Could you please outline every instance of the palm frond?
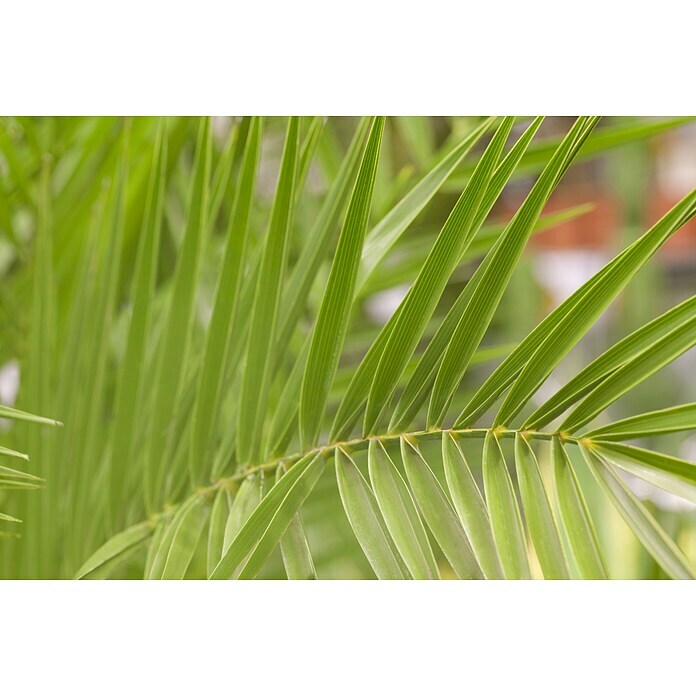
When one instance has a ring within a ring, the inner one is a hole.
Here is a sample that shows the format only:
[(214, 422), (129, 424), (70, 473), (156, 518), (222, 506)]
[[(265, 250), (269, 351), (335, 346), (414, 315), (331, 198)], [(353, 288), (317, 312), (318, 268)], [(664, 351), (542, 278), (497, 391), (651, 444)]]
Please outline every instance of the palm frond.
[[(547, 396), (548, 377), (584, 341), (592, 327), (662, 247), (696, 215), (695, 189), (522, 337), (488, 339), (532, 235), (588, 212), (584, 205), (549, 213), (547, 203), (575, 162), (682, 125), (683, 119), (598, 126), (599, 117), (579, 117), (561, 138), (536, 138), (544, 119), (477, 118), (462, 138), (440, 142), (417, 117), (367, 118), (335, 126), (331, 118), (250, 118), (236, 121), (223, 139), (216, 136), (210, 119), (106, 119), (36, 131), (58, 152), (77, 150), (53, 164), (28, 146), (20, 157), (0, 138), (13, 191), (0, 213), (20, 269), (11, 293), (32, 306), (18, 407), (0, 406), (0, 416), (13, 422), (2, 456), (37, 459), (35, 474), (0, 466), (0, 487), (13, 491), (49, 486), (12, 505), (0, 520), (28, 519), (31, 531), (1, 562), (5, 573), (23, 576), (249, 579), (258, 577), (321, 578), (326, 573), (394, 579), (479, 578), (610, 578), (614, 562), (602, 530), (600, 506), (611, 505), (667, 577), (693, 578), (693, 564), (662, 516), (632, 490), (631, 475), (696, 504), (696, 463), (624, 442), (689, 431), (696, 427), (694, 403), (623, 416), (617, 406), (696, 343), (695, 298), (691, 297), (625, 335)], [(509, 222), (491, 221), (514, 179), (538, 174)], [(365, 308), (381, 291), (400, 289), (399, 303), (384, 322), (367, 321)], [(36, 233), (28, 256), (14, 224), (20, 207), (35, 217)], [(47, 435), (40, 427), (59, 423), (32, 413), (56, 414), (67, 427)], [(503, 359), (486, 378), (487, 361)]]

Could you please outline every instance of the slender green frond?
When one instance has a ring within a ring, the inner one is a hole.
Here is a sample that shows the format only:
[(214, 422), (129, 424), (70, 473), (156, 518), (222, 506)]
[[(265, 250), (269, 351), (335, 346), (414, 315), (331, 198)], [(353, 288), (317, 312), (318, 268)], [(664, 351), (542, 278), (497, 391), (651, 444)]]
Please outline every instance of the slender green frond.
[[(317, 483), (324, 470), (326, 462), (322, 455), (318, 454), (301, 473), (281, 502), (263, 533), (260, 537), (253, 551), (239, 573), (238, 579), (242, 580), (255, 578), (270, 555), (279, 543), (291, 523), (296, 517), (300, 508)], [(228, 552), (234, 547), (237, 540), (234, 540)]]
[(172, 461), (165, 455), (169, 450), (170, 423), (179, 397), (195, 319), (194, 306), (201, 254), (206, 235), (211, 161), (211, 135), (209, 118), (204, 118), (200, 124), (194, 167), (194, 174), (190, 189), (184, 234), (174, 278), (170, 302), (160, 344), (156, 370), (155, 391), (144, 478), (145, 500), (150, 509), (161, 505), (173, 483), (172, 476), (174, 472), (167, 470)]
[(562, 423), (559, 429), (566, 432), (573, 433), (607, 408), (612, 403), (696, 344), (696, 316), (665, 335), (614, 372), (589, 393)]
[(555, 488), (562, 524), (576, 565), (583, 579), (607, 579), (609, 574), (600, 548), (588, 509), (570, 460), (559, 438), (554, 436), (552, 443), (552, 456)]
[(696, 504), (696, 464), (691, 462), (667, 455), (620, 443), (593, 440), (588, 445), (591, 449), (630, 473), (635, 475), (667, 491)]
[(493, 534), (501, 564), (507, 579), (527, 579), (531, 577), (528, 560), (523, 526), (511, 479), (498, 439), (493, 433), (489, 433), (484, 442), (483, 463), (484, 488)]
[(261, 501), (261, 482), (259, 474), (253, 474), (243, 480), (233, 500), (228, 517), (226, 522), (223, 543), (223, 553), (227, 550), (249, 518), (259, 505)]
[(650, 412), (626, 418), (592, 430), (584, 434), (583, 438), (608, 441), (626, 440), (642, 438), (682, 431), (696, 430), (696, 403), (682, 405)]
[(617, 258), (611, 268), (605, 267), (605, 271), (574, 306), (573, 311), (562, 316), (554, 328), (525, 365), (506, 398), (495, 420), (495, 425), (510, 423), (540, 386), (543, 381), (558, 363), (580, 339), (635, 274), (667, 240), (684, 224), (696, 214), (696, 189), (679, 203), (651, 229)]
[(540, 429), (589, 392), (599, 381), (654, 343), (657, 339), (696, 315), (696, 296), (689, 299), (636, 330), (610, 348), (577, 374), (552, 397), (529, 417), (523, 427), (532, 430)]
[(5, 419), (23, 421), (45, 425), (58, 426), (63, 426), (62, 422), (52, 419), (32, 414), (0, 404), (0, 419)]
[(183, 507), (175, 514), (171, 524), (172, 528), (171, 540), (161, 577), (164, 580), (179, 580), (183, 578), (191, 562), (208, 517), (210, 510), (210, 506), (202, 495), (193, 496), (193, 500), (190, 505)]
[(498, 129), (489, 146), (479, 162), (473, 176), (449, 216), (413, 286), (401, 306), (398, 317), (383, 352), (369, 393), (363, 428), (364, 434), (372, 434), (380, 416), (390, 397), (398, 379), (414, 351), (464, 248), (469, 244), (475, 232), (471, 225), (512, 127), (514, 119), (506, 118)]
[(674, 579), (695, 579), (694, 572), (687, 558), (650, 513), (617, 474), (613, 468), (586, 448), (581, 446), (581, 450), (590, 470), (611, 501), (639, 540), (667, 574)]
[(240, 461), (254, 463), (261, 457), (261, 439), (257, 436), (262, 430), (266, 411), (278, 311), (285, 268), (288, 237), (291, 227), (299, 145), (299, 122), (297, 118), (290, 118), (275, 197), (254, 296), (245, 367), (243, 374), (237, 424), (237, 453)]
[(378, 579), (404, 579), (402, 568), (374, 494), (350, 456), (341, 448), (336, 448), (336, 476), (339, 490), (345, 511), (355, 535)]
[(402, 458), (407, 477), (422, 515), (456, 574), (462, 579), (482, 579), (483, 575), (459, 519), (436, 477), (416, 446), (405, 438), (400, 438)]
[(307, 297), (312, 286), (316, 282), (317, 273), (325, 259), (333, 233), (346, 207), (354, 179), (361, 161), (360, 155), (367, 138), (371, 122), (370, 118), (362, 118), (318, 214), (316, 221), (308, 233), (298, 259), (289, 277), (283, 293), (281, 317), (277, 341), (277, 350), (282, 353), (291, 338), (300, 317), (305, 310)]
[(305, 449), (316, 444), (329, 391), (333, 380), (344, 341), (369, 214), (385, 119), (381, 117), (374, 120), (339, 240), (317, 320), (313, 333), (301, 391), (299, 414), (300, 438)]
[[(287, 578), (291, 580), (315, 580), (317, 576), (302, 518), (302, 512), (299, 510), (291, 520), (285, 533), (280, 540), (280, 547)], [(285, 471), (282, 464), (276, 469), (276, 483)]]
[(442, 448), (445, 476), (452, 501), (485, 577), (489, 579), (500, 579), (504, 577), (492, 531), (487, 507), (462, 451), (451, 433), (442, 431)]
[(518, 484), (527, 528), (545, 579), (567, 579), (569, 575), (559, 534), (543, 480), (537, 459), (529, 443), (523, 435), (518, 433), (515, 439), (515, 458)]
[(444, 419), (453, 395), (467, 369), (469, 362), (485, 333), (536, 222), (553, 190), (599, 119), (581, 118), (576, 121), (502, 236), (500, 244), (491, 252), (492, 258), (459, 322), (441, 362), (433, 388), (428, 411), (428, 427), (438, 427)]
[(133, 281), (132, 310), (125, 353), (119, 375), (116, 391), (115, 420), (113, 426), (111, 461), (110, 467), (111, 509), (112, 519), (117, 521), (124, 496), (125, 478), (128, 470), (122, 462), (131, 461), (139, 413), (139, 401), (142, 395), (143, 373), (147, 359), (148, 341), (150, 337), (152, 308), (161, 230), (163, 203), (166, 181), (166, 170), (167, 154), (164, 122), (160, 121), (152, 157), (152, 171), (149, 184), (147, 205), (139, 242)]
[(135, 525), (117, 534), (100, 547), (83, 565), (75, 575), (75, 579), (86, 579), (102, 566), (150, 537), (153, 533), (154, 529), (152, 524), (148, 522)]
[(442, 185), (491, 126), (495, 119), (490, 117), (484, 121), (467, 136), (404, 197), (367, 235), (362, 255), (362, 262), (358, 280), (359, 289), (372, 275), (382, 259), (386, 256), (404, 232), (435, 195)]
[(369, 444), (368, 455), (369, 475), (376, 499), (390, 533), (398, 550), (414, 579), (439, 579), (439, 571), (424, 527), (408, 487), (381, 442), (373, 439)]
[[(293, 509), (292, 515), (286, 519), (288, 523), (308, 494), (307, 485), (302, 483), (302, 477), (308, 476), (316, 483), (314, 479), (317, 469), (326, 462), (321, 455), (309, 454), (293, 465), (260, 502), (234, 537), (210, 577), (218, 580), (232, 578), (239, 566), (256, 548), (263, 536), (265, 545), (253, 559), (249, 558), (245, 565), (250, 573), (258, 563), (263, 562), (266, 551), (270, 553), (274, 548), (269, 548), (273, 539), (277, 535), (276, 545), (288, 525), (282, 524), (288, 510)], [(280, 517), (271, 529), (271, 524), (280, 511)], [(295, 483), (300, 484), (295, 491)]]
[(231, 499), (230, 492), (226, 487), (221, 487), (216, 494), (211, 510), (208, 530), (207, 547), (207, 575), (210, 575), (222, 556), (224, 545), (225, 531), (231, 505)]
[(210, 435), (214, 430), (222, 396), (223, 379), (231, 342), (235, 334), (237, 302), (246, 258), (247, 235), (261, 148), (262, 118), (252, 118), (250, 124), (232, 211), (227, 232), (227, 236), (206, 342), (197, 389), (193, 420), (194, 425), (190, 451), (191, 476), (195, 479), (194, 472), (209, 469), (204, 463), (212, 461)]

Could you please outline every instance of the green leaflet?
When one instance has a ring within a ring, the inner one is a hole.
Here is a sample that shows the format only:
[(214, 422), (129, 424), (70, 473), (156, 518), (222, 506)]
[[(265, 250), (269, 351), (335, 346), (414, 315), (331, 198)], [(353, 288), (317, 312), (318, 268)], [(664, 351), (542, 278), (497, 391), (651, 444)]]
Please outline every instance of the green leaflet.
[(370, 124), (370, 118), (362, 118), (349, 147), (343, 159), (314, 224), (308, 234), (297, 261), (289, 277), (283, 293), (282, 308), (277, 343), (277, 351), (282, 352), (290, 339), (300, 317), (305, 309), (307, 297), (325, 258), (333, 232), (347, 204), (348, 197), (352, 189), (351, 184), (361, 162), (360, 154), (367, 137)]
[[(109, 353), (109, 340), (115, 318), (119, 278), (121, 269), (121, 249), (125, 227), (126, 195), (129, 177), (129, 158), (131, 123), (126, 119), (121, 136), (120, 149), (113, 182), (110, 187), (104, 223), (109, 231), (107, 239), (103, 244), (103, 261), (106, 266), (105, 272), (94, 277), (90, 298), (86, 298), (83, 311), (86, 316), (86, 333), (82, 337), (84, 362), (89, 367), (81, 377), (87, 382), (81, 390), (80, 409), (72, 417), (70, 422), (84, 424), (75, 434), (73, 446), (82, 454), (77, 459), (74, 476), (75, 485), (72, 515), (73, 529), (88, 528), (86, 521), (88, 500), (92, 495), (93, 462), (99, 455), (97, 448), (102, 425), (100, 414), (108, 395), (107, 373)], [(53, 533), (45, 517), (46, 526), (39, 542), (43, 545)], [(80, 543), (73, 536), (75, 546), (91, 548), (91, 544)], [(100, 492), (106, 494), (106, 487), (101, 487)]]
[[(500, 242), (500, 233), (496, 241), (463, 290), (447, 314), (419, 361), (415, 371), (401, 395), (392, 416), (389, 428), (390, 432), (398, 432), (407, 428), (428, 396), (430, 387), (435, 378), (437, 366), (449, 343), (452, 335), (462, 316), (480, 279), (486, 273), (494, 252)], [(497, 168), (486, 191), (483, 202), (479, 207), (473, 227), (478, 228), (484, 221), (541, 124), (542, 119), (534, 120), (511, 149)]]
[(590, 448), (628, 472), (637, 476), (667, 491), (692, 502), (696, 504), (696, 464), (663, 454), (620, 443), (592, 440)]
[(200, 126), (194, 166), (194, 176), (190, 190), (184, 235), (175, 272), (170, 302), (160, 344), (156, 368), (155, 390), (144, 480), (145, 496), (149, 510), (161, 506), (171, 485), (173, 472), (167, 471), (168, 459), (165, 454), (168, 450), (169, 425), (178, 400), (195, 320), (194, 311), (195, 290), (198, 277), (200, 257), (206, 235), (211, 159), (211, 136), (209, 118), (204, 118)]
[(207, 544), (207, 575), (210, 575), (222, 556), (224, 545), (225, 531), (231, 505), (231, 496), (229, 490), (224, 487), (220, 487), (215, 497), (210, 515)]
[(236, 184), (234, 177), (237, 173), (245, 144), (247, 140), (251, 117), (243, 117), (240, 123), (232, 125), (227, 141), (218, 162), (214, 169), (212, 180), (210, 200), (209, 219), (210, 224), (214, 225), (218, 217), (223, 201), (230, 190), (235, 194)]
[(310, 117), (310, 124), (304, 136), (299, 158), (295, 197), (296, 204), (302, 194), (309, 170), (325, 125), (325, 119), (322, 117)]
[(626, 418), (592, 430), (584, 434), (584, 438), (607, 441), (626, 440), (648, 437), (663, 434), (696, 429), (696, 403), (692, 403), (650, 412)]
[(368, 464), (370, 480), (379, 506), (390, 534), (397, 548), (414, 579), (439, 579), (439, 571), (424, 527), (407, 486), (381, 442), (377, 440), (371, 440), (368, 451)]
[(398, 315), (380, 359), (369, 393), (363, 428), (364, 435), (373, 434), (378, 420), (386, 405), (399, 378), (415, 349), (445, 287), (465, 248), (471, 241), (476, 231), (472, 226), (477, 211), (504, 146), (514, 120), (507, 117), (498, 129), (485, 153), (480, 160), (470, 181), (449, 216), (416, 280), (400, 307)]
[(430, 125), (427, 120), (419, 117), (407, 116), (396, 116), (394, 120), (402, 137), (406, 142), (411, 153), (414, 157), (420, 167), (427, 168), (430, 163), (433, 153), (434, 145)]
[(264, 241), (263, 255), (255, 290), (238, 413), (237, 428), (237, 454), (240, 461), (246, 463), (259, 461), (261, 452), (261, 440), (258, 436), (265, 418), (275, 339), (276, 324), (286, 260), (287, 242), (291, 226), (292, 212), (297, 171), (299, 120), (292, 117), (289, 122), (276, 193), (267, 234)]
[(483, 122), (469, 134), (437, 165), (427, 174), (409, 192), (367, 235), (362, 255), (362, 261), (358, 279), (357, 287), (361, 288), (368, 280), (384, 257), (388, 254), (403, 233), (430, 201), (442, 185), (491, 126), (495, 119), (489, 118)]
[(696, 213), (696, 189), (679, 203), (650, 230), (618, 257), (611, 269), (595, 277), (596, 281), (575, 305), (572, 312), (563, 315), (548, 336), (525, 365), (506, 398), (495, 420), (495, 425), (509, 423), (522, 408), (552, 370), (576, 343), (635, 274), (661, 246), (669, 238)]
[(572, 433), (590, 421), (620, 397), (696, 344), (696, 316), (671, 331), (619, 368), (596, 387), (570, 414), (560, 426), (559, 430)]
[(371, 346), (360, 364), (356, 370), (335, 416), (330, 435), (330, 442), (336, 442), (346, 438), (355, 424), (359, 415), (359, 411), (367, 396), (376, 370), (393, 329), (398, 319), (400, 308), (390, 318)]
[(376, 170), (384, 125), (384, 118), (380, 117), (374, 120), (339, 240), (318, 317), (314, 328), (301, 390), (299, 413), (300, 439), (304, 449), (314, 446), (318, 438), (327, 398), (336, 370), (346, 331), (372, 198)]
[[(168, 530), (171, 517), (167, 515), (161, 515), (158, 519), (148, 547), (144, 568), (143, 579), (148, 580), (152, 575), (152, 571), (163, 540)], [(160, 571), (161, 574), (161, 566)]]
[[(407, 238), (399, 244), (398, 253), (384, 259), (378, 268), (369, 279), (360, 289), (359, 298), (367, 298), (379, 292), (411, 283), (420, 270), (432, 246), (436, 235), (424, 235)], [(464, 251), (455, 270), (455, 275), (462, 265), (484, 258), (491, 250), (500, 237), (505, 228), (505, 224), (484, 224), (479, 229), (468, 247)], [(558, 212), (542, 215), (534, 226), (533, 235), (548, 230), (556, 226), (587, 214), (595, 207), (591, 202), (566, 208)], [(494, 175), (488, 188), (486, 198), (497, 177)], [(501, 169), (510, 155), (508, 154), (496, 171)], [(519, 140), (510, 152), (517, 148)], [(479, 210), (479, 214), (483, 209), (483, 205)]]
[(696, 296), (687, 300), (633, 332), (606, 351), (582, 370), (528, 418), (523, 427), (532, 430), (540, 429), (585, 395), (596, 385), (598, 381), (651, 345), (660, 337), (696, 314)]
[(491, 523), (492, 530), (501, 564), (507, 579), (527, 579), (531, 577), (527, 556), (524, 530), (512, 483), (500, 445), (496, 436), (489, 431), (484, 441), (483, 460), (483, 471), (485, 495)]
[(419, 360), (416, 369), (406, 385), (394, 410), (389, 428), (390, 434), (405, 430), (417, 415), (421, 407), (430, 394), (430, 389), (435, 379), (437, 367), (466, 308), (478, 284), (485, 273), (490, 261), (490, 254), (481, 263), (452, 306)]
[(378, 579), (404, 579), (404, 574), (390, 539), (387, 529), (372, 491), (357, 468), (351, 457), (341, 448), (336, 448), (335, 460), (336, 464), (336, 476), (343, 505), (354, 533)]
[(191, 441), (189, 462), (193, 480), (196, 480), (195, 471), (199, 471), (198, 477), (210, 470), (206, 463), (212, 460), (211, 434), (214, 430), (221, 403), (224, 373), (234, 332), (237, 327), (236, 316), (237, 304), (246, 257), (247, 235), (261, 148), (262, 118), (252, 118), (246, 143), (232, 211), (230, 217), (216, 291), (197, 388), (193, 420), (194, 426)]
[(491, 260), (459, 322), (441, 362), (433, 388), (428, 411), (428, 428), (438, 427), (444, 419), (453, 395), (467, 368), (470, 360), (484, 335), (537, 219), (556, 185), (598, 120), (581, 118), (576, 121), (502, 236), (500, 243), (491, 253)]
[[(646, 236), (668, 225), (673, 227), (672, 232), (685, 221), (684, 212), (688, 212), (688, 204), (683, 201), (649, 232), (622, 252), (553, 311), (528, 335), (477, 391), (455, 422), (455, 428), (462, 428), (472, 423), (485, 412), (513, 381), (517, 375), (529, 362), (540, 346), (546, 345), (551, 349), (557, 337), (567, 341), (567, 325), (573, 323), (579, 307), (596, 308), (596, 297), (603, 293), (607, 283), (614, 281), (624, 267), (628, 256), (634, 252), (636, 246), (643, 244)], [(543, 372), (546, 364), (538, 355), (537, 367)], [(626, 285), (620, 283), (617, 292)], [(613, 297), (605, 300), (607, 306)]]
[[(692, 121), (694, 116), (666, 118), (658, 121), (634, 121), (608, 125), (592, 133), (580, 151), (577, 158), (578, 162), (591, 158), (609, 149), (648, 138)], [(542, 170), (563, 138), (555, 136), (543, 138), (533, 145), (525, 155), (520, 164), (518, 175), (528, 176)], [(463, 171), (448, 182), (447, 189), (459, 190), (469, 175), (463, 166)]]
[(561, 519), (575, 563), (583, 579), (608, 579), (606, 564), (599, 546), (589, 513), (572, 465), (559, 438), (554, 436), (552, 443), (552, 456), (556, 494)]
[(52, 419), (32, 414), (0, 404), (0, 418), (5, 419), (23, 421), (46, 425), (59, 426), (63, 426), (62, 422)]
[(181, 506), (172, 519), (167, 553), (162, 572), (161, 579), (166, 580), (182, 580), (191, 562), (210, 511), (207, 501), (203, 495), (197, 495), (192, 497), (190, 504)]
[(295, 362), (285, 382), (283, 389), (275, 407), (275, 411), (270, 426), (265, 455), (264, 459), (269, 459), (273, 455), (281, 456), (287, 446), (288, 435), (292, 436), (291, 427), (295, 421), (295, 417), (299, 407), (299, 398), (311, 340), (311, 333), (306, 338)]
[(29, 457), (27, 454), (19, 452), (3, 446), (0, 446), (0, 457), (2, 455), (11, 457), (18, 458), (29, 461)]
[(162, 210), (166, 179), (167, 151), (163, 119), (159, 123), (153, 152), (152, 169), (148, 190), (146, 209), (139, 242), (132, 288), (132, 310), (125, 353), (120, 370), (116, 392), (115, 419), (112, 438), (113, 446), (110, 465), (111, 516), (115, 525), (122, 518), (121, 507), (126, 490), (126, 469), (122, 463), (131, 460), (139, 413), (138, 401), (142, 394), (143, 374), (151, 328), (151, 318), (162, 218)]
[(500, 579), (504, 577), (493, 536), (488, 510), (466, 460), (451, 432), (442, 432), (442, 451), (445, 475), (450, 495), (473, 550), (486, 578), (491, 579)]
[(82, 566), (75, 575), (75, 579), (82, 579), (86, 578), (102, 566), (131, 548), (139, 544), (151, 536), (153, 532), (153, 525), (148, 522), (135, 525), (115, 535), (106, 542), (94, 553), (90, 557)]
[(197, 495), (193, 495), (183, 501), (170, 517), (167, 518), (162, 532), (157, 534), (157, 545), (153, 543), (153, 547), (150, 552), (152, 557), (147, 564), (151, 567), (146, 579), (151, 580), (158, 580), (162, 578), (174, 537), (181, 519), (187, 516), (190, 509), (198, 507), (201, 501), (201, 496)]
[(695, 579), (694, 572), (687, 558), (645, 507), (630, 490), (613, 469), (585, 447), (581, 446), (581, 451), (593, 475), (639, 540), (668, 575), (675, 579)]
[[(301, 513), (299, 509), (290, 522), (286, 531), (280, 541), (281, 553), (288, 580), (312, 580), (317, 578), (308, 541), (305, 532)], [(281, 464), (276, 471), (276, 482), (284, 472), (284, 468)]]
[(518, 484), (527, 527), (545, 579), (567, 579), (569, 575), (559, 534), (543, 481), (537, 459), (528, 441), (519, 432), (515, 438), (515, 458)]
[(261, 501), (261, 481), (259, 475), (252, 475), (246, 477), (242, 482), (233, 500), (226, 523), (223, 541), (223, 554), (227, 550), (249, 518), (259, 505)]
[[(332, 426), (330, 440), (334, 442), (345, 438), (355, 423), (360, 407), (367, 397), (378, 365), (393, 328), (398, 321), (399, 308), (384, 327), (358, 367), (339, 407)], [(536, 119), (529, 127), (513, 147), (496, 170), (486, 191), (483, 203), (477, 212), (473, 227), (478, 228), (485, 218), (515, 166), (541, 123), (541, 119)], [(370, 233), (366, 241), (365, 249), (372, 255), (376, 250), (370, 250), (372, 233)], [(379, 226), (373, 231), (376, 239), (383, 232), (377, 233)], [(396, 215), (397, 206), (394, 210), (395, 222), (399, 219)], [(483, 133), (477, 130), (477, 141)], [(386, 227), (383, 235), (388, 238)], [(411, 194), (403, 200), (404, 205)], [(418, 186), (411, 193), (415, 195)], [(471, 145), (467, 144), (465, 153)]]
[[(322, 456), (311, 453), (304, 457), (292, 466), (289, 470), (260, 501), (237, 534), (232, 539), (230, 545), (226, 548), (220, 561), (209, 578), (219, 580), (232, 578), (239, 566), (256, 547), (263, 535), (265, 539), (264, 552), (272, 538), (266, 534), (276, 514), (282, 507), (286, 498), (291, 494), (295, 483), (301, 480), (308, 472), (313, 475), (317, 467), (310, 469), (313, 462), (322, 461)], [(278, 532), (277, 526), (271, 530), (270, 535), (278, 534), (278, 541), (285, 528)], [(262, 553), (258, 553), (250, 570), (261, 558)], [(297, 492), (303, 494), (306, 487), (300, 486)], [(288, 501), (294, 504), (298, 495)], [(226, 535), (225, 544), (229, 540)]]
[(482, 579), (483, 575), (469, 544), (466, 534), (456, 514), (434, 474), (416, 446), (406, 439), (400, 437), (402, 458), (407, 477), (422, 515), (455, 572), (462, 579)]
[[(281, 540), (291, 522), (296, 516), (301, 506), (309, 495), (318, 481), (324, 470), (325, 460), (321, 454), (317, 454), (296, 479), (278, 507), (251, 554), (239, 573), (238, 579), (253, 579), (260, 571), (264, 563)], [(234, 541), (231, 548), (236, 545)]]

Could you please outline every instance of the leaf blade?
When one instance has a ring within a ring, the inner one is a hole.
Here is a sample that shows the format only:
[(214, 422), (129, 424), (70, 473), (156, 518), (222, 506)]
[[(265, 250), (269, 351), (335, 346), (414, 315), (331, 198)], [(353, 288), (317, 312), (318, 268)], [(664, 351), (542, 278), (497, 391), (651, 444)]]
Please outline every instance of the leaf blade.
[(694, 579), (694, 572), (687, 558), (645, 507), (630, 490), (611, 467), (600, 459), (589, 450), (581, 445), (580, 449), (593, 475), (639, 540), (664, 571), (674, 579)]
[(569, 575), (558, 530), (548, 498), (537, 459), (528, 441), (519, 432), (515, 438), (515, 460), (521, 500), (529, 533), (545, 579), (568, 579)]
[(407, 486), (381, 442), (377, 440), (371, 440), (368, 451), (368, 467), (370, 479), (378, 505), (384, 518), (386, 525), (397, 548), (414, 579), (439, 579), (439, 571), (422, 522)]
[(418, 449), (404, 437), (400, 438), (402, 458), (407, 477), (422, 515), (455, 572), (462, 579), (483, 579), (483, 574), (474, 555), (464, 530), (450, 502), (429, 466)]
[(260, 432), (266, 410), (272, 354), (275, 348), (275, 335), (280, 298), (294, 198), (299, 142), (299, 120), (294, 117), (289, 121), (279, 177), (255, 292), (246, 355), (246, 366), (243, 373), (237, 424), (237, 454), (242, 463), (255, 463), (260, 457), (261, 441), (253, 434)]
[(558, 436), (552, 439), (552, 458), (555, 486), (561, 520), (576, 564), (583, 578), (588, 579), (608, 579), (608, 574), (605, 561), (601, 552), (586, 504), (570, 461)]
[(487, 579), (502, 579), (504, 576), (496, 548), (487, 507), (464, 456), (456, 441), (450, 433), (443, 431), (442, 438), (442, 449), (445, 475), (450, 495), (473, 550)]
[(371, 203), (385, 119), (379, 116), (373, 122), (368, 141), (341, 233), (312, 337), (300, 395), (299, 420), (301, 442), (304, 449), (315, 445), (319, 434), (328, 393), (334, 378), (347, 327)]
[(357, 539), (378, 579), (394, 580), (405, 579), (400, 564), (390, 542), (389, 535), (373, 493), (352, 459), (340, 446), (335, 453), (336, 476), (344, 509)]

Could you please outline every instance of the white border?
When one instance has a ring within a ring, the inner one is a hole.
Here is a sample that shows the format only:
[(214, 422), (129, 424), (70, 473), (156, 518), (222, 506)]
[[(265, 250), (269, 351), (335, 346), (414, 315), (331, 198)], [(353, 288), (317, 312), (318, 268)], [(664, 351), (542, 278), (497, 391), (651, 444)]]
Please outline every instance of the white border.
[(694, 584), (686, 582), (340, 582), (292, 583), (254, 581), (245, 583), (167, 582), (9, 582), (1, 583), (0, 690), (3, 694), (217, 694), (485, 694), (625, 694), (688, 693), (693, 684)]
[(368, 113), (457, 114), (512, 113), (576, 114), (581, 113), (667, 115), (695, 113), (693, 11), (684, 0), (665, 0), (649, 3), (638, 0), (583, 0), (582, 4), (543, 0), (480, 2), (433, 0), (426, 2), (287, 0), (222, 1), (102, 0), (7, 0), (3, 5), (0, 30), (0, 113), (61, 114), (227, 114), (361, 114)]

